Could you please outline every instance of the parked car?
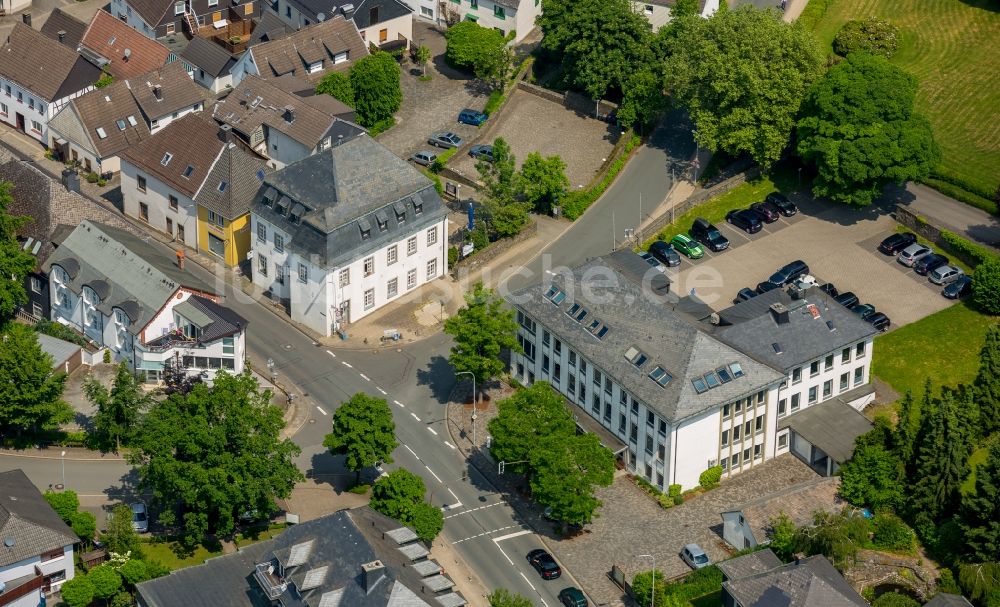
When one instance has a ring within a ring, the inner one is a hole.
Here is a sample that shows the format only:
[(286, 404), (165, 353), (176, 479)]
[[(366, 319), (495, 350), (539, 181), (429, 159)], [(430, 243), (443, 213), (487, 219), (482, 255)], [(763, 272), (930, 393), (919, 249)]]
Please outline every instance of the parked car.
[(558, 598), (565, 607), (588, 607), (589, 604), (582, 591), (575, 587), (567, 587), (560, 591), (558, 595)]
[(908, 232), (891, 235), (882, 241), (878, 246), (879, 251), (887, 255), (895, 255), (916, 242), (917, 238), (915, 234)]
[(425, 166), (429, 166), (437, 160), (437, 154), (433, 152), (424, 150), (426, 151), (418, 151), (411, 156), (411, 160), (416, 163)]
[(849, 309), (851, 309), (859, 303), (859, 299), (855, 293), (849, 291), (847, 292), (841, 293), (834, 299), (839, 303)]
[(809, 273), (809, 267), (803, 260), (796, 260), (779, 268), (768, 280), (773, 283), (781, 287), (792, 283), (801, 277)]
[(684, 254), (691, 259), (698, 259), (704, 256), (704, 251), (699, 243), (686, 234), (678, 234), (671, 239), (670, 243), (674, 250)]
[(942, 265), (929, 273), (928, 277), (931, 282), (938, 285), (945, 285), (955, 281), (960, 277), (964, 275), (964, 271), (956, 266), (950, 265)]
[(942, 291), (943, 296), (950, 299), (957, 299), (966, 295), (971, 292), (972, 284), (972, 278), (967, 275), (963, 275), (946, 286)]
[(679, 266), (681, 262), (679, 254), (675, 251), (671, 245), (661, 240), (657, 240), (649, 246), (649, 253), (654, 257), (668, 267), (674, 267)]
[(559, 578), (561, 575), (561, 568), (552, 556), (548, 552), (543, 549), (535, 549), (527, 554), (527, 560), (538, 572), (542, 578), (547, 580)]
[(759, 283), (756, 287), (756, 293), (763, 294), (769, 291), (782, 288), (776, 284), (769, 281), (764, 281)]
[(129, 505), (132, 512), (132, 525), (134, 530), (138, 533), (144, 533), (148, 532), (148, 513), (146, 505), (142, 502), (136, 502)]
[(750, 210), (756, 213), (760, 219), (766, 223), (772, 223), (778, 220), (780, 215), (780, 210), (777, 205), (772, 202), (765, 201), (755, 203), (750, 206)]
[(466, 108), (466, 109), (461, 110), (458, 116), (458, 122), (474, 126), (479, 126), (488, 119), (489, 115), (486, 113)]
[(484, 159), (490, 162), (493, 162), (493, 146), (488, 144), (478, 144), (470, 147), (469, 155), (478, 159)]
[(915, 243), (903, 249), (897, 258), (897, 260), (900, 264), (911, 267), (920, 259), (925, 256), (930, 255), (933, 251), (927, 246), (919, 243)]
[(890, 319), (883, 313), (877, 312), (864, 319), (875, 327), (878, 331), (885, 332), (890, 327)]
[(783, 216), (790, 217), (798, 213), (798, 207), (784, 195), (777, 192), (766, 195), (765, 202), (771, 203), (778, 207), (779, 211)]
[(839, 295), (839, 291), (833, 283), (825, 283), (819, 286), (819, 288), (822, 291), (826, 293), (831, 297), (835, 298)]
[(865, 319), (873, 314), (877, 311), (874, 305), (870, 304), (856, 304), (850, 311), (859, 316), (860, 318)]
[(726, 221), (750, 234), (758, 233), (763, 228), (763, 223), (759, 217), (754, 211), (747, 209), (729, 211), (726, 215)]
[(948, 265), (949, 259), (943, 255), (934, 253), (920, 258), (913, 266), (915, 272), (921, 275), (926, 275), (935, 270), (943, 266)]
[(666, 267), (662, 264), (652, 255), (648, 252), (642, 252), (638, 254), (647, 264), (663, 273), (666, 271)]
[(460, 146), (463, 140), (460, 136), (452, 132), (436, 132), (429, 137), (428, 142), (431, 145), (443, 148), (455, 148)]
[(706, 553), (696, 544), (692, 543), (685, 546), (680, 553), (681, 558), (693, 569), (700, 569), (706, 567), (712, 563)]
[(738, 291), (737, 295), (733, 301), (734, 304), (738, 304), (742, 302), (753, 298), (757, 296), (757, 292), (756, 292), (748, 287), (744, 287)]
[(694, 222), (690, 231), (690, 235), (714, 252), (722, 252), (730, 246), (729, 240), (723, 236), (715, 226), (703, 218), (697, 218)]

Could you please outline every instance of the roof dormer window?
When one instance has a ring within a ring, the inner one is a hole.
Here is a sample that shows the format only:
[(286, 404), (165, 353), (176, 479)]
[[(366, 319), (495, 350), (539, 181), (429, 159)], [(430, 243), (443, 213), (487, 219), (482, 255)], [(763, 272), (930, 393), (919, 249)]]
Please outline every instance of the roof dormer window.
[(186, 178), (190, 178), (193, 173), (194, 169), (195, 168), (191, 165), (187, 165), (187, 166), (182, 174), (182, 176)]
[(166, 152), (161, 160), (161, 165), (166, 166), (167, 166), (172, 159), (173, 157), (171, 153), (167, 152), (167, 154)]

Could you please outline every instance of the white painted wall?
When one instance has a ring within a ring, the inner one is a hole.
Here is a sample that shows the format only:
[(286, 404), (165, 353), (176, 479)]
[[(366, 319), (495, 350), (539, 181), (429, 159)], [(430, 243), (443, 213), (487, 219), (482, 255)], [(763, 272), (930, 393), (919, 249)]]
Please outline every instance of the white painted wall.
[(654, 32), (655, 32), (671, 20), (671, 12), (669, 7), (658, 4), (647, 3), (640, 0), (632, 0), (632, 5), (635, 11), (644, 16), (650, 23)]
[[(127, 25), (151, 38), (155, 38), (155, 34), (154, 27), (144, 21), (135, 10), (130, 7), (125, 0), (111, 0), (110, 7), (110, 12), (116, 19), (123, 20)], [(123, 15), (126, 19), (121, 19)], [(172, 5), (170, 10), (173, 11)]]
[[(65, 580), (52, 583), (52, 590), (58, 590), (66, 580), (72, 579), (75, 575), (73, 553), (73, 545), (63, 546), (63, 556), (42, 562), (40, 556), (28, 558), (0, 569), (0, 581), (7, 582), (26, 576), (34, 576), (36, 566), (44, 577), (60, 571), (65, 571)], [(26, 603), (24, 598), (9, 605), (24, 605), (30, 607), (38, 607), (40, 593), (30, 593), (25, 597), (30, 600)]]
[[(266, 135), (264, 144), (257, 146), (257, 151), (264, 154), (270, 160), (269, 164), (273, 167), (278, 169), (311, 155), (318, 149), (308, 147), (278, 130), (264, 126)], [(262, 149), (265, 143), (267, 149)]]
[(0, 77), (0, 120), (17, 129), (17, 114), (23, 115), (26, 134), (44, 144), (49, 143), (48, 121), (71, 100), (93, 90), (94, 86), (90, 85), (68, 96), (53, 101), (45, 100), (39, 95), (6, 79)]
[(722, 512), (723, 526), (723, 539), (731, 545), (740, 550), (747, 548), (756, 546), (757, 542), (752, 533), (746, 520), (739, 511)]
[(159, 131), (175, 120), (188, 114), (195, 112), (201, 112), (204, 108), (204, 103), (199, 101), (191, 106), (183, 108), (175, 112), (165, 114), (160, 116), (150, 117), (151, 122), (150, 127), (151, 134)]
[[(362, 39), (367, 43), (381, 44), (380, 39), (380, 33), (382, 29), (387, 30), (385, 43), (397, 40), (401, 36), (409, 41), (413, 41), (413, 36), (412, 29), (413, 19), (411, 14), (407, 14), (374, 25), (367, 28), (359, 29)], [(281, 3), (285, 0), (279, 0)]]
[(216, 78), (209, 74), (205, 73), (202, 69), (195, 67), (193, 74), (193, 80), (200, 85), (210, 90), (214, 93), (219, 93), (224, 90), (233, 86), (233, 78), (232, 73), (226, 74)]
[[(191, 199), (126, 160), (121, 162), (121, 188), (125, 214), (147, 222), (151, 227), (165, 233), (169, 233), (172, 238), (178, 238), (178, 226), (184, 226), (184, 244), (198, 250), (197, 204)], [(141, 192), (137, 189), (137, 175), (146, 177), (146, 193)], [(140, 202), (147, 204), (149, 209), (148, 220), (143, 220), (140, 216)], [(170, 209), (168, 195), (174, 194), (178, 200), (177, 210)], [(168, 231), (167, 218), (173, 221), (173, 232)]]

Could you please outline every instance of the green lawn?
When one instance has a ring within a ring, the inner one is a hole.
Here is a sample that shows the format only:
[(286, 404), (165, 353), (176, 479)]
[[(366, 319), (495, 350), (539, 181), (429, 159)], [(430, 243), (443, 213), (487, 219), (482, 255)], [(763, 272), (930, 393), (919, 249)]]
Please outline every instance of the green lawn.
[(874, 348), (873, 372), (902, 395), (910, 389), (918, 399), (922, 396), (925, 379), (930, 378), (935, 387), (971, 382), (978, 370), (978, 356), (984, 342), (987, 328), (997, 321), (972, 309), (968, 303), (959, 303), (923, 319), (876, 338)]
[(146, 559), (156, 561), (172, 570), (184, 568), (200, 564), (209, 558), (221, 555), (223, 551), (211, 551), (201, 545), (189, 556), (180, 557), (175, 551), (176, 543), (172, 542), (144, 542), (141, 549)]
[(836, 33), (847, 20), (875, 15), (889, 20), (900, 28), (900, 49), (891, 61), (918, 77), (920, 84), (916, 107), (930, 119), (943, 154), (942, 172), (955, 175), (987, 195), (996, 190), (1000, 173), (1000, 130), (997, 126), (997, 110), (1000, 106), (1000, 70), (996, 61), (1000, 51), (1000, 13), (994, 0), (834, 0), (817, 23), (814, 31), (828, 50)]

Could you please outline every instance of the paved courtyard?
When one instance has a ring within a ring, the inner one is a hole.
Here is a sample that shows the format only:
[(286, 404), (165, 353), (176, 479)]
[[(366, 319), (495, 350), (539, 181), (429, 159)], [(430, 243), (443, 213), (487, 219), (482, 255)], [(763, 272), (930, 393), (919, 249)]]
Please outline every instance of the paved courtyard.
[(621, 599), (622, 593), (606, 576), (614, 563), (623, 569), (629, 581), (636, 572), (650, 569), (650, 560), (637, 555), (650, 554), (656, 558), (656, 566), (668, 579), (687, 573), (690, 569), (679, 557), (680, 550), (688, 543), (698, 543), (715, 562), (729, 555), (718, 530), (722, 527), (721, 513), (761, 496), (815, 477), (815, 472), (791, 454), (785, 454), (722, 483), (719, 487), (679, 506), (664, 510), (649, 496), (625, 476), (618, 477), (613, 485), (597, 492), (603, 503), (598, 516), (583, 534), (570, 539), (550, 542), (554, 549), (556, 558), (582, 581), (585, 591), (599, 604), (610, 604)]
[[(595, 175), (612, 150), (621, 133), (618, 127), (568, 109), (560, 104), (517, 89), (506, 104), (494, 123), (492, 118), (482, 127), (476, 143), (488, 144), (498, 137), (504, 137), (520, 165), (530, 152), (539, 152), (544, 156), (559, 155), (567, 165), (566, 172), (573, 190), (585, 187)], [(468, 146), (464, 146), (461, 153), (448, 166), (472, 179), (476, 177), (475, 161), (468, 155)]]

